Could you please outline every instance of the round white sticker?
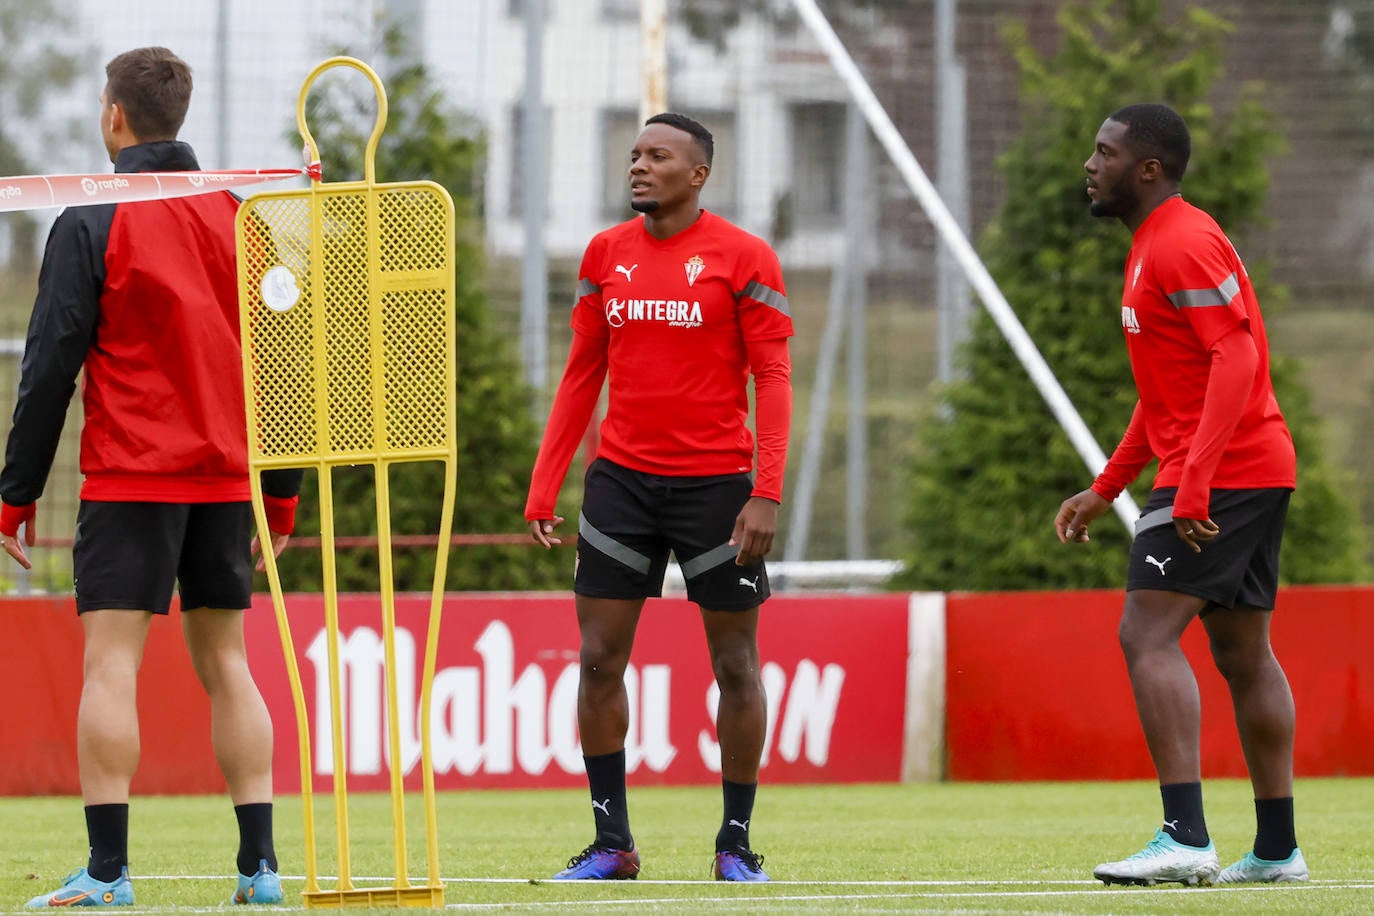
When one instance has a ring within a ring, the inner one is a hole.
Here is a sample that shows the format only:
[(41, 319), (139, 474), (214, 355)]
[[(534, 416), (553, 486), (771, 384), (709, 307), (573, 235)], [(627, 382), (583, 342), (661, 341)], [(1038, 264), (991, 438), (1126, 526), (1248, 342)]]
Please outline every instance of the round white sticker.
[(301, 294), (294, 273), (286, 265), (277, 265), (268, 270), (264, 275), (261, 282), (261, 290), (262, 298), (267, 307), (278, 312), (288, 311), (298, 302)]

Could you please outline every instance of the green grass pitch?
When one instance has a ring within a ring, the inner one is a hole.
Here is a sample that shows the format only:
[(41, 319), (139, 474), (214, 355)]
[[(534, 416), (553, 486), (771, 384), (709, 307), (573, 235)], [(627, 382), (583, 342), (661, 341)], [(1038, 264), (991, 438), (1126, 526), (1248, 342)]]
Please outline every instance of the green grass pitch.
[[(1298, 834), (1314, 879), (1306, 885), (1228, 888), (1107, 888), (1090, 878), (1095, 863), (1126, 856), (1143, 845), (1159, 823), (1158, 788), (1146, 783), (868, 785), (785, 787), (763, 785), (750, 832), (775, 882), (769, 885), (726, 885), (709, 881), (712, 845), (721, 810), (716, 789), (630, 788), (631, 817), (645, 864), (639, 881), (567, 884), (544, 881), (591, 838), (591, 818), (585, 791), (566, 790), (443, 793), (438, 802), (441, 864), (448, 910), (483, 912), (775, 914), (779, 913), (1374, 914), (1374, 779), (1305, 779), (1297, 788)], [(236, 834), (230, 803), (223, 797), (136, 797), (131, 812), (131, 861), (138, 911), (222, 911), (231, 890)], [(81, 801), (71, 798), (0, 798), (0, 912), (19, 912), (28, 898), (51, 889), (86, 856)], [(355, 881), (394, 874), (388, 797), (361, 794), (350, 799)], [(1253, 836), (1253, 812), (1248, 783), (1218, 779), (1205, 784), (1209, 825), (1224, 865), (1244, 854)], [(277, 805), (277, 844), (288, 897), (282, 909), (300, 909), (303, 843), (299, 798), (286, 797)], [(423, 822), (417, 792), (408, 798), (409, 873), (424, 874)], [(332, 819), (319, 824), (322, 875), (336, 875)], [(332, 812), (331, 795), (317, 795), (317, 810)]]

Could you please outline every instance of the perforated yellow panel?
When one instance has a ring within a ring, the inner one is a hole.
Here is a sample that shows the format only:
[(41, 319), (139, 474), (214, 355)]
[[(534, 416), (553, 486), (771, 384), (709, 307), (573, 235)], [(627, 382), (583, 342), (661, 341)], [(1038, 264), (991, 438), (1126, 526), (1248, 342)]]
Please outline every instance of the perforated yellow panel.
[(247, 378), (252, 403), (250, 457), (270, 466), (296, 461), (361, 463), (374, 458), (438, 458), (450, 448), (454, 405), (452, 204), (443, 188), (424, 182), (393, 184), (343, 183), (262, 195), (246, 201), (239, 214), (240, 290)]
[(332, 58), (315, 68), (302, 87), (296, 113), (307, 153), (318, 159), (304, 116), (309, 87), (323, 71), (340, 65), (364, 72), (377, 93), (378, 117), (364, 154), (364, 181), (325, 183), (317, 177), (307, 190), (268, 193), (246, 200), (237, 216), (240, 309), (252, 498), (259, 532), (267, 529), (260, 470), (298, 466), (317, 470), (330, 699), (330, 740), (334, 760), (344, 760), (332, 472), (340, 464), (375, 467), (378, 566), (385, 665), (389, 760), (402, 759), (388, 471), (392, 462), (441, 461), (445, 470), (430, 609), (420, 700), (421, 764), (425, 801), (427, 878), (418, 886), (409, 878), (403, 779), (399, 766), (391, 771), (395, 879), (390, 887), (355, 887), (352, 879), (346, 767), (333, 771), (338, 886), (322, 888), (315, 829), (311, 729), (279, 571), (271, 550), (263, 553), (295, 708), (301, 768), (305, 879), (303, 897), (307, 907), (402, 906), (442, 907), (445, 892), (439, 871), (431, 706), (456, 482), (456, 392), (454, 294), (454, 214), (449, 194), (433, 182), (376, 183), (373, 156), (386, 119), (386, 93), (374, 71), (353, 58)]

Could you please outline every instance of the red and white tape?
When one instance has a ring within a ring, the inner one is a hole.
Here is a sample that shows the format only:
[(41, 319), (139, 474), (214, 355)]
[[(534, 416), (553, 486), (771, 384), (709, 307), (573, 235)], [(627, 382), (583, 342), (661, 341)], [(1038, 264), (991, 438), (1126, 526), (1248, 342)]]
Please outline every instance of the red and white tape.
[(0, 212), (98, 204), (118, 203), (186, 197), (243, 186), (304, 176), (317, 180), (321, 178), (321, 165), (317, 162), (305, 168), (277, 169), (56, 175), (44, 176), (23, 176), (0, 178)]

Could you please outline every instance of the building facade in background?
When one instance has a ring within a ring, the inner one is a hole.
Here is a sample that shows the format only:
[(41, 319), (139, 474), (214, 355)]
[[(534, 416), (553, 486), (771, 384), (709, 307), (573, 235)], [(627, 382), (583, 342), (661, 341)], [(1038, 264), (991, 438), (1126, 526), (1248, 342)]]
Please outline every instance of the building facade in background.
[[(49, 0), (73, 22), (60, 35), (84, 60), (72, 89), (46, 95), (42, 119), (75, 123), (71, 141), (23, 151), (38, 172), (106, 172), (111, 168), (93, 124), (106, 60), (133, 46), (170, 46), (193, 66), (198, 89), (183, 131), (207, 168), (290, 167), (302, 161), (295, 119), (299, 87), (318, 62), (345, 49), (387, 74), (378, 23), (392, 21), (401, 32), (406, 55), (425, 64), (451, 104), (483, 124), (488, 154), (479, 200), (490, 264), (484, 279), (496, 326), (517, 337), (520, 264), (525, 251), (520, 147), (525, 64), (525, 0), (213, 0), (176, 4), (140, 0)], [(1374, 348), (1358, 321), (1374, 294), (1374, 183), (1374, 55), (1362, 56), (1363, 24), (1374, 22), (1374, 0), (1170, 0), (1169, 10), (1197, 6), (1227, 17), (1236, 27), (1224, 50), (1215, 103), (1223, 110), (1238, 103), (1248, 82), (1264, 81), (1263, 104), (1274, 112), (1291, 148), (1271, 164), (1270, 225), (1235, 239), (1249, 263), (1266, 264), (1293, 304), (1269, 317), (1275, 354), (1308, 357), (1314, 408), (1328, 420), (1330, 449), (1357, 481), (1374, 480), (1374, 403), (1359, 394), (1374, 385)], [(705, 122), (718, 138), (717, 161), (703, 204), (770, 240), (786, 267), (797, 327), (794, 381), (807, 393), (815, 376), (834, 267), (844, 250), (846, 91), (796, 16), (767, 21), (746, 15), (710, 36), (693, 35), (680, 15), (690, 2), (719, 11), (738, 10), (734, 0), (670, 0), (668, 104)], [(625, 218), (627, 152), (638, 129), (640, 53), (637, 0), (538, 0), (544, 8), (544, 96), (550, 376), (561, 366), (576, 258), (594, 233)], [(873, 456), (868, 534), (876, 557), (901, 534), (902, 469), (935, 375), (935, 231), (874, 143), (868, 264), (866, 427)], [(1017, 72), (1002, 36), (1008, 22), (1023, 22), (1036, 45), (1049, 49), (1060, 39), (1056, 16), (1064, 0), (957, 0), (956, 51), (966, 77), (967, 197), (974, 239), (1002, 205), (1004, 172), (998, 158), (1022, 128)], [(865, 22), (845, 0), (820, 0), (906, 142), (932, 178), (937, 174), (933, 0), (882, 4), (882, 18)], [(829, 422), (825, 485), (817, 496), (816, 518), (843, 519), (843, 472), (843, 404), (837, 397)], [(63, 444), (44, 504), (44, 532), (70, 527), (78, 478), (74, 442)], [(32, 290), (15, 283), (6, 293), (0, 337), (22, 342)], [(843, 524), (818, 530), (807, 559), (843, 557)], [(17, 356), (0, 365), (0, 402), (12, 404)], [(66, 549), (53, 549), (53, 564), (70, 564)], [(1352, 495), (1374, 511), (1374, 493)]]

